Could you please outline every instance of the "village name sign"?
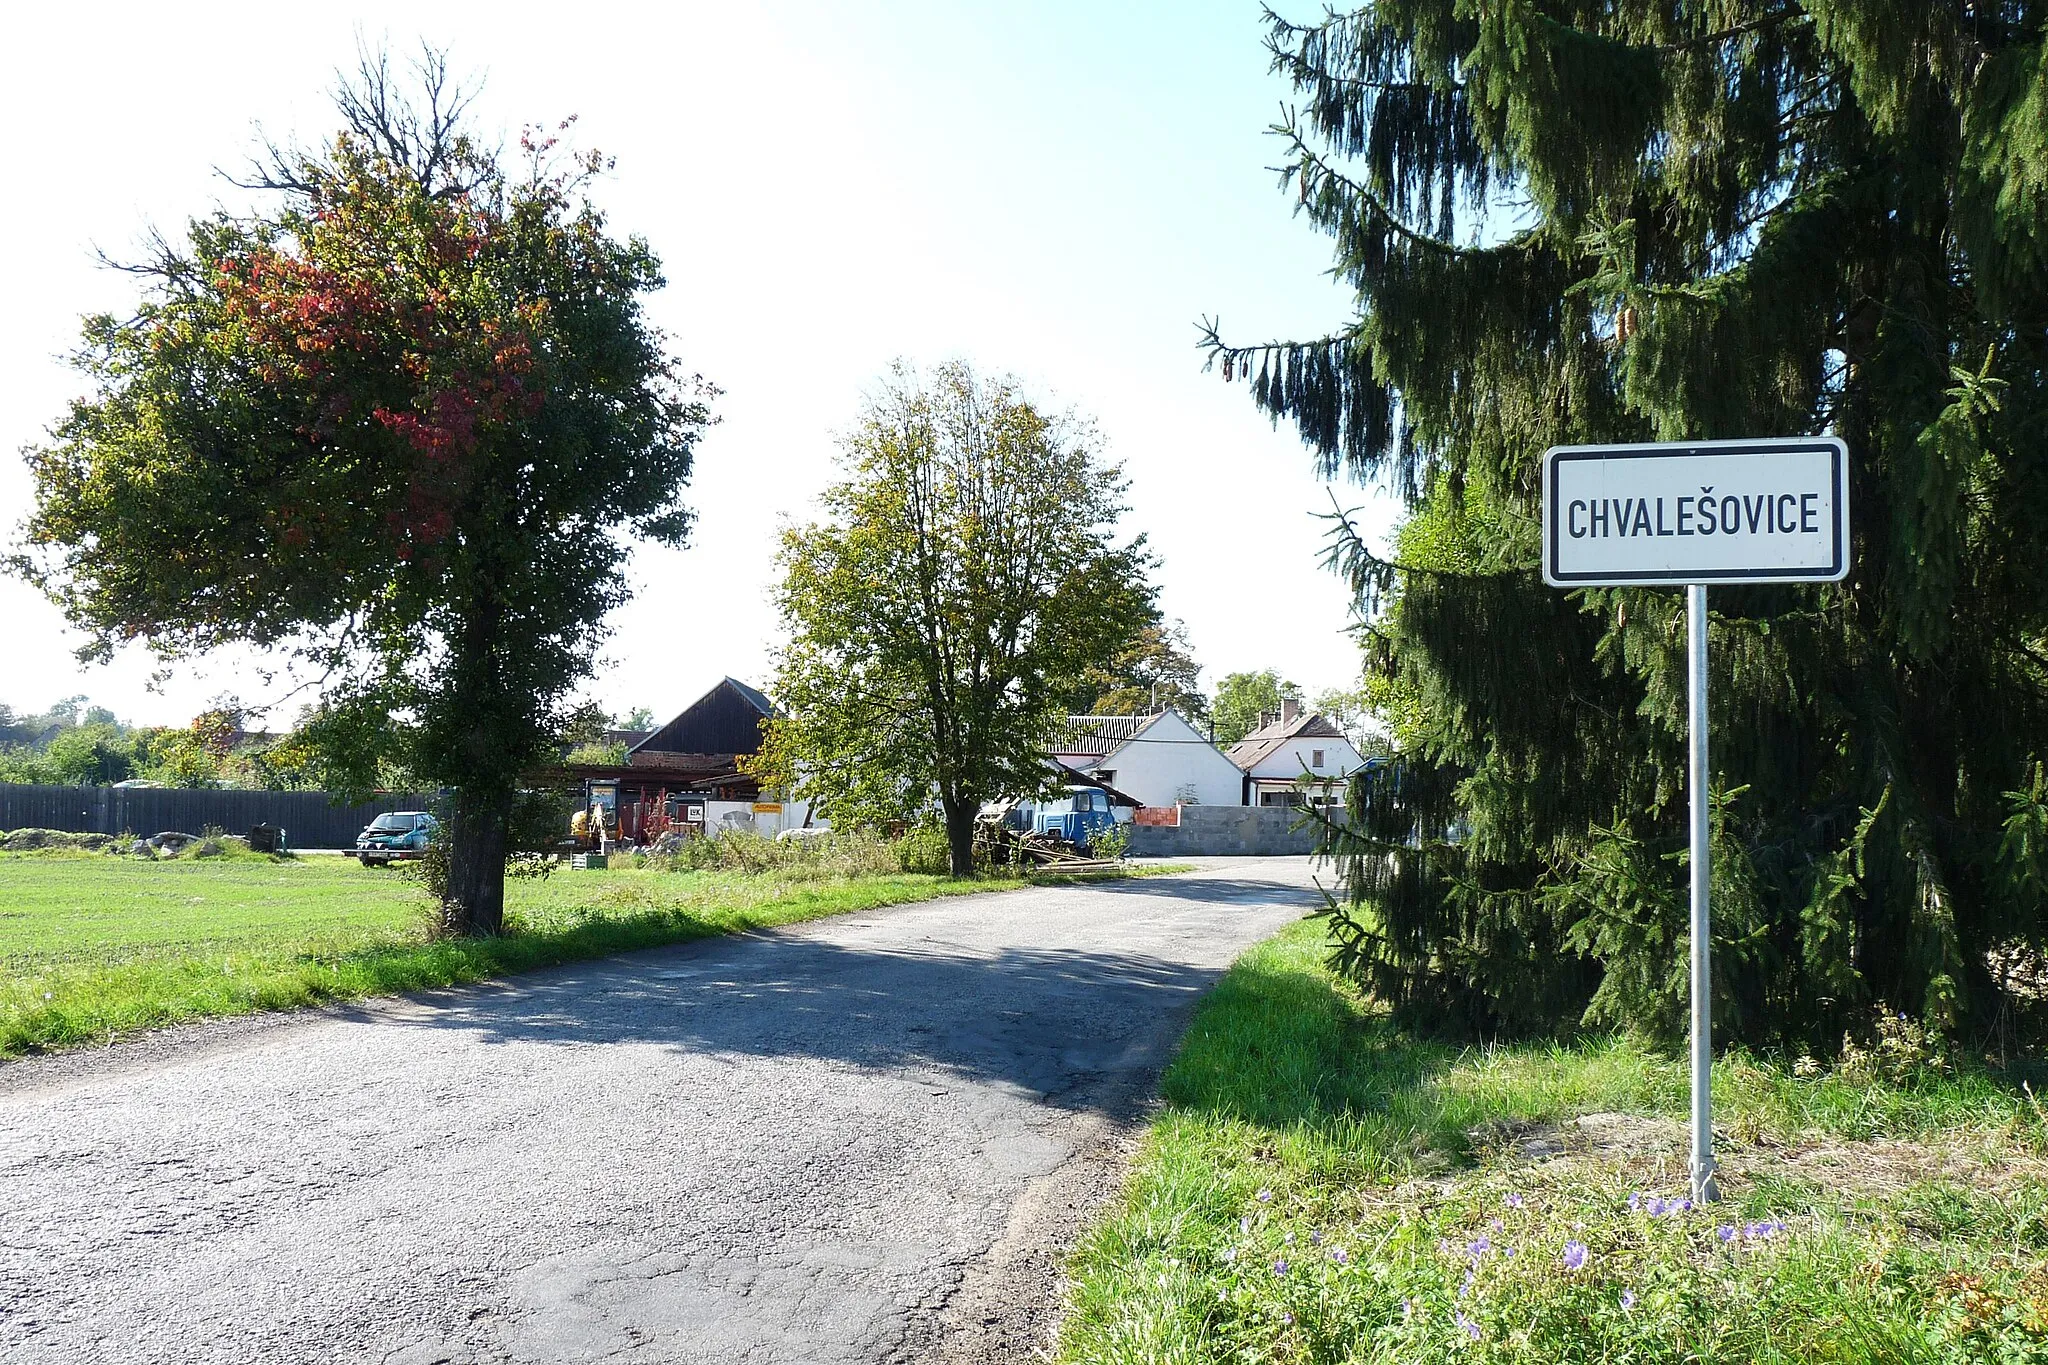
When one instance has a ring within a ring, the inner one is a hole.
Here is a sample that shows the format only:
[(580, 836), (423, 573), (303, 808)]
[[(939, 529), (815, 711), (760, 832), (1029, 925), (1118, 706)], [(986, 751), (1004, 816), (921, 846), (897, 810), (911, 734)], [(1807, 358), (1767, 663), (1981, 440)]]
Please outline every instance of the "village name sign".
[(1545, 581), (1556, 587), (1685, 586), (1687, 591), (1692, 1047), (1692, 1147), (1690, 1174), (1693, 1198), (1702, 1202), (1718, 1198), (1712, 1154), (1710, 916), (1706, 587), (1712, 583), (1837, 582), (1847, 575), (1849, 536), (1847, 449), (1833, 436), (1767, 440), (1554, 447), (1544, 455), (1542, 568)]
[(1847, 461), (1845, 446), (1834, 437), (1795, 440), (1553, 448), (1545, 458), (1545, 579), (1555, 587), (1839, 580), (1846, 572), (1848, 536)]

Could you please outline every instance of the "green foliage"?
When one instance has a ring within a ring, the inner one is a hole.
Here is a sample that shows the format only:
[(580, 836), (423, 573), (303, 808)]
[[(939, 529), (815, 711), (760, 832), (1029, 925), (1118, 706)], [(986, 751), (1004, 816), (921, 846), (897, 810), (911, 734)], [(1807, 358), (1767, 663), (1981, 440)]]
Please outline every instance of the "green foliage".
[[(1162, 1085), (1167, 1105), (1151, 1127), (1118, 1202), (1075, 1252), (1057, 1359), (1088, 1365), (1227, 1362), (1642, 1362), (1646, 1365), (2034, 1361), (2048, 1359), (2048, 1123), (2029, 1095), (2008, 1080), (1931, 1066), (1929, 1038), (1901, 1028), (1881, 1056), (1851, 1058), (1839, 1072), (1726, 1056), (1714, 1075), (1727, 1201), (1712, 1209), (1663, 1208), (1682, 1193), (1686, 1066), (1624, 1037), (1457, 1049), (1401, 1031), (1326, 967), (1320, 925), (1309, 921), (1246, 954), (1205, 1001)], [(1567, 1149), (1534, 1161), (1517, 1144), (1549, 1139)]]
[(1345, 518), (1333, 523), (1329, 557), (1369, 622), (1368, 692), (1401, 753), (1400, 780), (1353, 793), (1364, 833), (1339, 840), (1350, 904), (1337, 919), (1345, 962), (1388, 999), (1488, 1031), (1619, 1020), (1668, 1033), (1684, 1018), (1685, 671), (1681, 603), (1669, 591), (1548, 589), (1538, 577), (1539, 455), (1552, 443), (1837, 433), (1852, 452), (1853, 572), (1839, 585), (1716, 587), (1712, 597), (1717, 1033), (1758, 1042), (1830, 1048), (1878, 1007), (1980, 1037), (2028, 1003), (1990, 963), (2048, 948), (2029, 792), (2048, 734), (2048, 391), (2048, 120), (2040, 4), (1791, 3), (1762, 7), (1421, 2), (1268, 24), (1274, 64), (1302, 96), (1280, 127), (1287, 183), (1357, 297), (1352, 325), (1323, 340), (1235, 348), (1210, 335), (1213, 360), (1269, 413), (1293, 421), (1326, 474), (1392, 484), (1411, 510), (1391, 558), (1378, 555)]
[(1209, 716), (1209, 703), (1198, 688), (1201, 666), (1193, 656), (1184, 623), (1156, 618), (1139, 632), (1133, 640), (1110, 659), (1090, 662), (1061, 698), (1061, 705), (1072, 715), (1144, 715), (1171, 708), (1199, 727)]
[(50, 781), (88, 785), (104, 785), (122, 781), (133, 776), (136, 764), (135, 747), (113, 724), (95, 723), (67, 729), (51, 740), (44, 754)]
[(940, 874), (950, 869), (950, 852), (945, 829), (936, 823), (926, 822), (911, 826), (896, 842), (896, 851), (901, 870), (908, 873)]
[(902, 842), (893, 843), (867, 831), (830, 831), (799, 839), (776, 839), (753, 830), (727, 829), (709, 837), (687, 839), (671, 852), (649, 852), (635, 855), (635, 865), (682, 870), (716, 869), (759, 874), (772, 873), (787, 880), (814, 880), (838, 877), (884, 876), (901, 872), (944, 872), (943, 843), (936, 867), (913, 866), (901, 854)]
[(1131, 827), (1125, 823), (1119, 822), (1095, 832), (1090, 838), (1088, 851), (1092, 857), (1114, 861), (1122, 859), (1128, 852), (1131, 840)]
[(1283, 699), (1300, 699), (1300, 688), (1269, 669), (1258, 672), (1243, 672), (1226, 675), (1219, 683), (1213, 712), (1216, 744), (1225, 747), (1234, 744), (1259, 727), (1264, 713), (1280, 711)]
[(566, 695), (589, 672), (595, 624), (630, 592), (619, 568), (633, 539), (680, 544), (690, 521), (679, 500), (707, 414), (702, 383), (677, 373), (640, 303), (663, 279), (645, 241), (614, 238), (584, 192), (604, 160), (560, 151), (553, 137), (523, 136), (518, 161), (503, 163), (460, 130), (465, 99), (430, 52), (414, 109), (374, 59), (338, 102), (346, 127), (319, 152), (278, 152), (257, 178), (277, 195), (273, 212), (202, 219), (140, 270), (148, 290), (130, 315), (88, 318), (77, 363), (92, 387), (29, 459), (37, 490), (23, 567), (89, 636), (94, 657), (138, 638), (168, 656), (239, 640), (291, 652), (332, 673), (325, 718), (308, 736), (347, 739), (331, 767), (344, 789), (396, 760), (430, 783), (455, 787), (453, 898), (465, 927), (497, 928), (507, 811), (520, 774), (548, 751)]
[(625, 764), (627, 747), (624, 743), (580, 743), (563, 754), (563, 763), (575, 765), (619, 766)]
[(954, 875), (972, 871), (972, 821), (985, 801), (1041, 789), (1050, 777), (1044, 745), (1063, 709), (1061, 687), (1100, 659), (1117, 657), (1156, 617), (1143, 537), (1121, 546), (1113, 539), (1125, 492), (1121, 470), (1100, 460), (1092, 432), (1076, 418), (1041, 414), (1008, 379), (984, 379), (959, 362), (922, 377), (900, 365), (843, 445), (847, 479), (824, 493), (825, 520), (785, 532), (776, 597), (786, 630), (775, 691), (788, 716), (772, 723), (758, 768), (765, 780), (818, 802), (838, 827), (920, 820), (936, 810), (945, 825)]

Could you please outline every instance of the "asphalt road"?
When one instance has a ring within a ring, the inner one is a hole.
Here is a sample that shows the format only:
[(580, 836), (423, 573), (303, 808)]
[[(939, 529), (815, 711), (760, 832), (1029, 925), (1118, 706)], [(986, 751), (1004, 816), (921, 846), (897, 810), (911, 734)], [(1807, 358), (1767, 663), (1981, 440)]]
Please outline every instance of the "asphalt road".
[(0, 1359), (15, 1365), (165, 1362), (862, 1362), (1024, 1359), (1045, 1334), (1060, 1251), (1116, 1181), (1119, 1138), (1142, 1111), (1196, 998), (1239, 952), (1311, 905), (1308, 859), (1238, 860), (1182, 876), (963, 897), (535, 973), (495, 986), (329, 1011), (200, 1025), (99, 1052), (0, 1065)]

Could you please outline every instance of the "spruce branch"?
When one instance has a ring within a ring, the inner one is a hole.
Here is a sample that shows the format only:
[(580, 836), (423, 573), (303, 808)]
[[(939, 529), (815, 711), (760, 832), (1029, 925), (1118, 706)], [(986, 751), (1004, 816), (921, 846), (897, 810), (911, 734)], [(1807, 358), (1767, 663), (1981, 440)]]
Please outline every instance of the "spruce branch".
[(1428, 567), (1386, 558), (1373, 551), (1352, 519), (1359, 509), (1345, 509), (1339, 504), (1333, 490), (1327, 490), (1333, 511), (1316, 515), (1330, 524), (1320, 564), (1340, 577), (1352, 591), (1359, 612), (1367, 617), (1377, 614), (1402, 577), (1417, 576), (1438, 580), (1467, 581), (1524, 577), (1533, 571), (1526, 569), (1470, 571)]
[(1268, 132), (1285, 140), (1295, 163), (1270, 167), (1283, 187), (1294, 181), (1300, 210), (1326, 230), (1350, 225), (1352, 203), (1363, 204), (1376, 226), (1411, 245), (1448, 256), (1483, 256), (1530, 249), (1532, 234), (1523, 232), (1493, 247), (1463, 247), (1414, 228), (1400, 218), (1377, 191), (1338, 170), (1300, 134), (1297, 111), (1289, 107), (1280, 122), (1270, 126)]

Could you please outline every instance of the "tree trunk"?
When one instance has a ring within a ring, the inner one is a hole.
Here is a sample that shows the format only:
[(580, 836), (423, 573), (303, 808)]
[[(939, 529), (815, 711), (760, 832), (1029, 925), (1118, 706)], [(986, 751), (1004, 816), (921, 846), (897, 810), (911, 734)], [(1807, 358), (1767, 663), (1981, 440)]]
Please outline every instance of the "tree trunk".
[(443, 902), (443, 923), (451, 933), (462, 935), (498, 935), (504, 929), (504, 891), (510, 800), (507, 794), (458, 791), (451, 821), (447, 879)]
[(972, 877), (974, 870), (974, 820), (977, 804), (963, 799), (945, 799), (942, 804), (949, 850), (951, 875), (956, 878)]

